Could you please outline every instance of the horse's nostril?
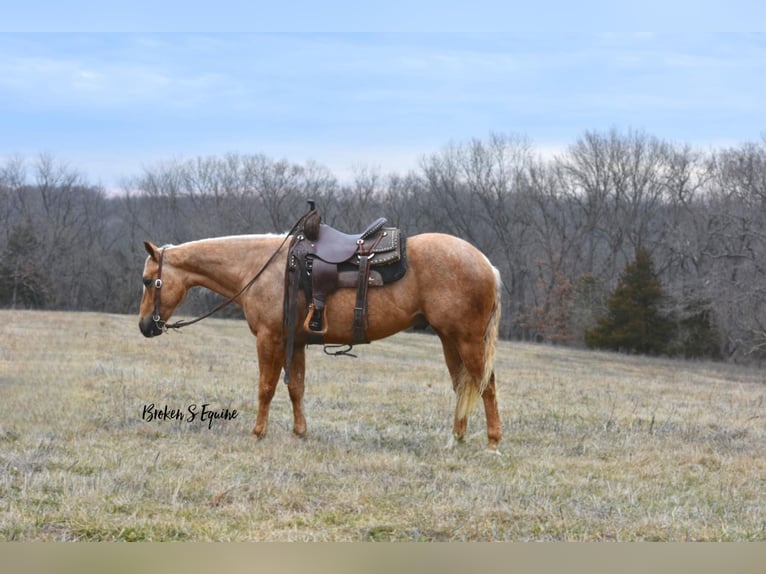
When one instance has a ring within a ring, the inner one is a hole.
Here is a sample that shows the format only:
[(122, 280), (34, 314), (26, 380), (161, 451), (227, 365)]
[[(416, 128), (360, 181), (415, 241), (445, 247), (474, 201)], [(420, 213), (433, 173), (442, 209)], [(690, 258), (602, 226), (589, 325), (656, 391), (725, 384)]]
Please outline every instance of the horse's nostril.
[(139, 328), (141, 332), (145, 337), (149, 338), (161, 334), (162, 331), (157, 326), (151, 317), (144, 317), (139, 322)]

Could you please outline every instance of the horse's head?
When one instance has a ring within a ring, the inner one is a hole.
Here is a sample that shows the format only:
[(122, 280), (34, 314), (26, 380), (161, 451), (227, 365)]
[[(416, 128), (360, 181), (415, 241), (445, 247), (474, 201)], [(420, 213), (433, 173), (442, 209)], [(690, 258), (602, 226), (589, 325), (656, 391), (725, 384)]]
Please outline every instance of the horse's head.
[(140, 308), (140, 317), (139, 326), (143, 335), (147, 337), (153, 337), (163, 333), (165, 323), (185, 297), (187, 288), (182, 279), (181, 273), (170, 264), (165, 256), (165, 248), (159, 248), (147, 240), (144, 245), (148, 255), (143, 272), (143, 280), (144, 288)]

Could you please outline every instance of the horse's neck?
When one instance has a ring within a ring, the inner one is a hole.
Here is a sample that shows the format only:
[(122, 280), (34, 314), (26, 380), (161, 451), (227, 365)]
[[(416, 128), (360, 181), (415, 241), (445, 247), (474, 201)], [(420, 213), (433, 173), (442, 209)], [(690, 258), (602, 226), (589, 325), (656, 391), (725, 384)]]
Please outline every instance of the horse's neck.
[(174, 264), (181, 268), (189, 274), (189, 279), (192, 285), (205, 287), (227, 297), (232, 296), (243, 287), (255, 271), (263, 266), (279, 245), (279, 238), (268, 236), (240, 236), (242, 237), (220, 238), (190, 242), (176, 247), (177, 252)]

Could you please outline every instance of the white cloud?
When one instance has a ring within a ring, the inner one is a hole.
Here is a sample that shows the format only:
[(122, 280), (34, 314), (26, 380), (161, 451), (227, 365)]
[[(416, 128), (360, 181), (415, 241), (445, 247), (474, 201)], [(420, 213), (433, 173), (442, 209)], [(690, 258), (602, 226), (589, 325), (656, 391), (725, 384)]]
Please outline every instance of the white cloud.
[(103, 110), (133, 108), (144, 104), (166, 108), (195, 105), (212, 93), (226, 88), (226, 80), (223, 76), (199, 71), (185, 73), (171, 68), (139, 62), (102, 60), (94, 56), (73, 57), (6, 55), (0, 58), (0, 89), (6, 102), (26, 107), (41, 106), (48, 109), (94, 109)]

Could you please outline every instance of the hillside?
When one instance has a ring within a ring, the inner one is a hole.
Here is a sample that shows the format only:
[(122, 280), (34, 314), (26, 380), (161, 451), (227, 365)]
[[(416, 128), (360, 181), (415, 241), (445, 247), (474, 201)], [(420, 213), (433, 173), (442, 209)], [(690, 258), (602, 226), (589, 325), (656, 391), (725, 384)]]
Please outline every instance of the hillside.
[[(182, 331), (147, 341), (139, 334), (136, 317), (104, 314), (0, 311), (0, 387), (4, 404), (0, 424), (0, 540), (766, 540), (766, 414), (764, 373), (756, 369), (704, 362), (691, 363), (505, 342), (500, 345), (496, 372), (504, 435), (501, 458), (486, 453), (482, 407), (471, 416), (466, 444), (445, 450), (452, 423), (453, 396), (437, 338), (421, 334), (404, 334), (357, 349), (360, 358), (330, 358), (314, 347), (308, 351), (306, 405), (309, 430), (306, 440), (294, 439), (289, 399), (282, 383), (272, 405), (269, 435), (259, 442), (249, 434), (255, 419), (257, 372), (255, 341), (243, 322), (211, 319)], [(146, 413), (175, 408), (200, 412), (205, 403), (207, 410), (237, 412), (237, 416), (212, 420), (147, 420)]]

